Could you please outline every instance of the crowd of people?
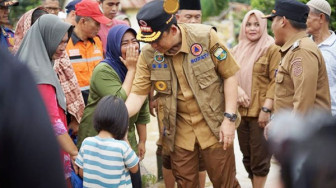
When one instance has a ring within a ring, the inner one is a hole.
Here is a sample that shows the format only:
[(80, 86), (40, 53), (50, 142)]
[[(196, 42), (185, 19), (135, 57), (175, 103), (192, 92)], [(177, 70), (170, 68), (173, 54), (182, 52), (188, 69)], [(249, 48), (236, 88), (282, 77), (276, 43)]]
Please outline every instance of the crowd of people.
[[(228, 49), (213, 26), (201, 24), (202, 13), (200, 1), (188, 0), (153, 0), (141, 7), (136, 16), (140, 29), (139, 33), (133, 29), (127, 16), (118, 13), (121, 0), (71, 0), (66, 7), (66, 19), (61, 19), (58, 15), (60, 9), (58, 0), (42, 0), (41, 5), (24, 13), (16, 25), (15, 32), (6, 27), (10, 7), (20, 5), (17, 0), (0, 0), (1, 47), (0, 82), (0, 152), (0, 187), (73, 187), (73, 178), (77, 175), (82, 178), (83, 187), (142, 187), (142, 182), (139, 162), (145, 158), (147, 133), (146, 126), (150, 121), (150, 115), (156, 116), (159, 129), (159, 139), (157, 143), (157, 153), (158, 179), (163, 179), (166, 187), (204, 188), (207, 173), (213, 187), (238, 188), (240, 184), (236, 177), (235, 157), (233, 143), (237, 132), (240, 149), (243, 155), (242, 161), (254, 188), (264, 188), (270, 168), (270, 161), (273, 153), (283, 167), (282, 178), (284, 187), (334, 187), (333, 170), (324, 171), (316, 167), (312, 157), (318, 143), (330, 146), (333, 139), (327, 133), (334, 132), (336, 109), (336, 35), (330, 28), (331, 7), (326, 0), (311, 0), (306, 4), (293, 0), (277, 0), (271, 14), (267, 15), (258, 10), (251, 10), (246, 13), (241, 24), (237, 45), (233, 49)], [(293, 134), (281, 133), (288, 130), (297, 133), (304, 123), (312, 127), (304, 139), (292, 139)], [(313, 110), (326, 114), (327, 121), (307, 121), (301, 118), (310, 115)], [(305, 165), (296, 164), (295, 160), (305, 154)], [(272, 22), (271, 28), (274, 38), (267, 31), (267, 19)], [(328, 176), (323, 177), (314, 171), (315, 167)], [(323, 162), (323, 168), (332, 162), (330, 157)], [(13, 155), (20, 163), (8, 163)], [(292, 174), (295, 168), (300, 168), (299, 175)], [(309, 139), (315, 148), (308, 148)], [(292, 147), (285, 147), (285, 143), (293, 143)], [(36, 168), (29, 163), (41, 163)], [(13, 170), (24, 168), (19, 174)], [(282, 121), (287, 118), (292, 118), (290, 122)], [(33, 148), (29, 157), (28, 148)], [(326, 133), (326, 139), (319, 141)], [(301, 147), (300, 154), (295, 147)], [(287, 109), (289, 114), (282, 114)]]

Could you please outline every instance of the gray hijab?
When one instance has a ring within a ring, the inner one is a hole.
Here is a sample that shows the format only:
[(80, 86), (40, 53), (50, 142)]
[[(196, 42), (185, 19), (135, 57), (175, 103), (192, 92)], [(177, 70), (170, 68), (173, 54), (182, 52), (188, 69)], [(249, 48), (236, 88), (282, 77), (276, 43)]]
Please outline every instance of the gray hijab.
[(66, 110), (66, 106), (65, 95), (62, 89), (58, 78), (55, 71), (53, 69), (54, 61), (53, 63), (52, 57), (63, 38), (66, 33), (72, 31), (72, 26), (69, 24), (64, 22), (56, 16), (51, 14), (47, 14), (42, 16), (34, 23), (25, 36), (17, 53), (18, 58), (25, 64), (28, 66), (34, 77), (37, 84), (49, 84), (54, 86), (56, 90), (56, 94), (58, 103), (60, 107)]

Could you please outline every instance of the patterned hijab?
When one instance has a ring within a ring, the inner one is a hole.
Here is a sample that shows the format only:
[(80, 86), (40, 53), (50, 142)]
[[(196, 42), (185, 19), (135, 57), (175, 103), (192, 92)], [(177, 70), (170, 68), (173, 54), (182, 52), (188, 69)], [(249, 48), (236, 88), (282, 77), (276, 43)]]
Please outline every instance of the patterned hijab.
[(32, 19), (33, 13), (37, 10), (46, 10), (42, 7), (38, 7), (28, 11), (24, 14), (21, 17), (17, 23), (16, 30), (15, 28), (14, 42), (15, 40), (13, 50), (12, 52), (15, 54), (19, 48), (24, 37), (26, 35), (32, 24)]
[(115, 26), (110, 29), (108, 35), (107, 40), (106, 57), (103, 61), (110, 65), (117, 73), (122, 83), (124, 82), (126, 76), (127, 70), (127, 69), (123, 62), (122, 62), (119, 57), (123, 54), (121, 54), (121, 44), (122, 38), (127, 31), (131, 31), (136, 37), (136, 31), (128, 26), (128, 25), (121, 24)]
[(34, 77), (37, 84), (49, 84), (54, 86), (56, 90), (56, 94), (58, 103), (62, 109), (66, 110), (66, 101), (65, 96), (56, 73), (53, 69), (53, 64), (52, 57), (56, 51), (65, 34), (68, 33), (71, 37), (71, 32), (73, 27), (69, 24), (64, 22), (55, 15), (48, 14), (40, 17), (32, 26), (28, 31), (24, 38), (20, 47), (17, 53), (18, 58), (28, 66)]
[[(250, 10), (245, 16), (241, 25), (239, 37), (239, 41), (238, 45), (233, 48), (232, 52), (234, 56), (241, 68), (236, 75), (237, 77), (239, 86), (245, 91), (247, 95), (251, 98), (252, 84), (252, 75), (254, 63), (263, 55), (264, 55), (269, 47), (274, 44), (274, 40), (267, 32), (267, 19), (263, 19), (264, 14), (258, 10)], [(246, 24), (251, 15), (255, 15), (259, 23), (261, 36), (258, 40), (253, 42), (248, 39), (245, 33)]]

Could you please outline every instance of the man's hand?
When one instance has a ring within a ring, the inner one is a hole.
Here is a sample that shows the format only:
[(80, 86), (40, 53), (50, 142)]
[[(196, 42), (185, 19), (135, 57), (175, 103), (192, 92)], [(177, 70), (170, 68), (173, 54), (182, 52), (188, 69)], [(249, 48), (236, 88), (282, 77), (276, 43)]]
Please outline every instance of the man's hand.
[(144, 159), (145, 153), (146, 153), (145, 142), (139, 142), (138, 145), (138, 151), (139, 155), (138, 153), (140, 160), (140, 161)]
[(261, 110), (259, 114), (258, 123), (259, 123), (259, 127), (264, 128), (265, 128), (265, 126), (269, 123), (271, 115), (270, 113), (265, 112)]
[(232, 122), (226, 118), (225, 117), (223, 122), (222, 122), (219, 135), (220, 139), (220, 140), (218, 141), (223, 142), (223, 149), (225, 150), (229, 147), (233, 145), (235, 134), (235, 124), (236, 123)]
[[(156, 116), (155, 114), (156, 113), (157, 115), (157, 101), (150, 98), (149, 101), (149, 105), (150, 113), (153, 117), (157, 117)], [(155, 112), (154, 114), (154, 110)]]

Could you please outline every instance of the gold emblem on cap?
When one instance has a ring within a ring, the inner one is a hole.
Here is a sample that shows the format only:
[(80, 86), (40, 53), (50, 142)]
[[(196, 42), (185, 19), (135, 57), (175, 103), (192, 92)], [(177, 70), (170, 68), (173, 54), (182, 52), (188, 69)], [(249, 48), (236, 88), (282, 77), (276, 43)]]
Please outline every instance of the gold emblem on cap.
[(167, 89), (167, 84), (165, 82), (161, 81), (157, 81), (155, 84), (155, 88), (156, 87), (158, 91), (163, 91)]
[(175, 14), (179, 9), (179, 4), (178, 0), (165, 0), (163, 6), (164, 9), (166, 13), (171, 14)]
[(275, 14), (276, 12), (276, 10), (272, 10), (272, 13)]

